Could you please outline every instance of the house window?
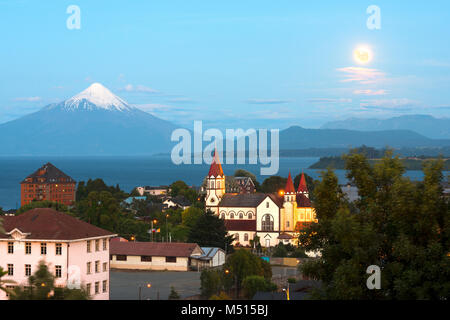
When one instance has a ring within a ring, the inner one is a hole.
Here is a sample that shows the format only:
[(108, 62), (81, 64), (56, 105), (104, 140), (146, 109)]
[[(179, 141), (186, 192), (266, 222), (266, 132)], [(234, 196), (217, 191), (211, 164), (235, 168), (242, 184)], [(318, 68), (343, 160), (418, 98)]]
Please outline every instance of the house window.
[(103, 250), (107, 250), (107, 239), (103, 239)]
[(9, 297), (10, 296), (9, 291), (11, 291), (16, 287), (12, 285), (6, 285), (6, 289), (8, 290), (6, 293), (6, 297)]
[(62, 267), (60, 265), (56, 265), (55, 268), (55, 277), (57, 278), (61, 278), (62, 276)]
[(166, 263), (176, 263), (177, 261), (177, 257), (168, 256), (167, 258), (166, 256)]
[(116, 258), (117, 261), (127, 261), (127, 255), (117, 255)]
[(86, 267), (87, 265), (87, 270), (86, 274), (91, 274), (91, 262), (87, 262)]
[(26, 264), (25, 267), (25, 276), (30, 276), (31, 274), (31, 266), (30, 264)]
[(106, 272), (107, 270), (107, 262), (104, 262), (103, 265), (103, 272)]
[(62, 255), (62, 244), (60, 243), (56, 243), (56, 255)]
[(91, 293), (91, 284), (89, 283), (87, 284), (86, 285), (86, 291), (89, 296)]
[(107, 280), (104, 280), (102, 283), (102, 287), (103, 293), (107, 292)]
[(99, 273), (100, 271), (100, 261), (95, 261), (95, 273)]
[(236, 242), (239, 242), (239, 235), (240, 234), (236, 233), (234, 239)]
[(150, 256), (141, 256), (141, 262), (150, 262), (152, 261), (152, 257)]
[(31, 254), (31, 244), (30, 242), (26, 242), (25, 247), (25, 254)]
[(99, 282), (95, 282), (95, 294), (98, 294), (99, 292)]
[(265, 214), (262, 218), (262, 230), (265, 231), (273, 231), (274, 227), (273, 218), (270, 214)]
[(41, 243), (40, 245), (41, 251), (41, 255), (46, 255), (47, 253), (47, 244), (45, 243)]
[(248, 241), (248, 233), (245, 233), (244, 236), (244, 241)]
[(9, 264), (7, 265), (8, 271), (8, 276), (13, 276), (14, 274), (14, 268), (13, 264)]
[(90, 253), (91, 251), (91, 240), (88, 240), (87, 243), (87, 253)]
[(100, 248), (100, 240), (98, 239), (96, 240), (95, 241), (95, 251), (100, 251), (99, 246)]
[(13, 254), (14, 252), (14, 242), (8, 242), (8, 254)]

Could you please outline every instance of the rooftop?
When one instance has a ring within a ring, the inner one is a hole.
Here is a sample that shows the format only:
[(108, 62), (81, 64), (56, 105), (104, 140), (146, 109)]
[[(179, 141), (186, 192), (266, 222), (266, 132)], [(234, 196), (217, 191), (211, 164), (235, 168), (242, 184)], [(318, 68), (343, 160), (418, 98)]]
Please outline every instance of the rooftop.
[(193, 243), (179, 243), (171, 242), (173, 243), (163, 242), (154, 242), (110, 241), (110, 254), (123, 255), (146, 256), (159, 256), (163, 257), (167, 256), (184, 257), (189, 257), (194, 254), (200, 255), (203, 253), (201, 249), (197, 244)]
[[(25, 178), (21, 183), (59, 183), (63, 182), (67, 183), (75, 183), (75, 180), (70, 177), (50, 163), (47, 163), (30, 175)], [(32, 181), (26, 181), (30, 179)]]
[(11, 237), (8, 233), (16, 229), (23, 233), (27, 234), (26, 239), (47, 240), (72, 240), (108, 236), (115, 236), (112, 232), (100, 228), (80, 220), (65, 213), (62, 213), (50, 208), (37, 208), (28, 211), (16, 216), (7, 216), (3, 217), (3, 224), (6, 234), (0, 234), (0, 239), (8, 239)]

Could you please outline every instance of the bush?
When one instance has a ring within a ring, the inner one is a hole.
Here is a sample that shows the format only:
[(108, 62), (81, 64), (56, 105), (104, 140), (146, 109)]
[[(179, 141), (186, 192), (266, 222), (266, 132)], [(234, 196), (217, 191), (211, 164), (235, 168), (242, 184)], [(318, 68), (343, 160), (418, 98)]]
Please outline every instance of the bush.
[(297, 282), (298, 281), (294, 278), (289, 278), (287, 279), (288, 283), (289, 283), (293, 284)]
[(213, 295), (208, 299), (211, 300), (231, 300), (231, 299), (225, 292), (221, 291), (219, 295)]
[(280, 242), (277, 246), (274, 247), (273, 255), (271, 256), (276, 257), (287, 257), (288, 255), (288, 251), (286, 247), (283, 243)]
[(268, 292), (276, 290), (276, 285), (271, 282), (263, 277), (262, 276), (258, 276), (252, 275), (254, 276), (247, 276), (243, 281), (242, 286), (244, 290), (245, 297), (248, 299), (252, 299), (254, 295), (255, 295), (257, 291), (261, 291)]
[(168, 300), (179, 300), (180, 298), (179, 294), (177, 292), (173, 286), (171, 286), (171, 291), (168, 297)]

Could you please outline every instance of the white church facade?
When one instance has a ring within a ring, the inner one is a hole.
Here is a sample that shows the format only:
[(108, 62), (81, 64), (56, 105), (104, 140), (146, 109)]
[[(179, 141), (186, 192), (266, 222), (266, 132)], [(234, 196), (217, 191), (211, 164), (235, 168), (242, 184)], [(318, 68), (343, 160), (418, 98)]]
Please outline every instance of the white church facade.
[(297, 244), (298, 232), (305, 223), (317, 221), (314, 210), (311, 206), (305, 180), (303, 173), (297, 193), (295, 190), (290, 172), (286, 187), (282, 194), (246, 193), (226, 193), (225, 184), (225, 177), (217, 153), (215, 153), (206, 180), (206, 210), (210, 210), (224, 220), (228, 233), (234, 236), (234, 245), (250, 246), (253, 239), (257, 236), (262, 247), (276, 246), (279, 242)]

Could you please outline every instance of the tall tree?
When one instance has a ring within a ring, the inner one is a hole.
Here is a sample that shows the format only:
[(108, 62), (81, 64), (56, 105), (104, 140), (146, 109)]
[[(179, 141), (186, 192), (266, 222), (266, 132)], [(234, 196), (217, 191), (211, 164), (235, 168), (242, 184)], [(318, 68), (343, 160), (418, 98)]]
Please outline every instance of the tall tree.
[[(346, 162), (347, 178), (359, 188), (359, 199), (352, 205), (343, 197), (334, 174), (330, 169), (322, 175), (322, 179), (316, 188), (314, 205), (319, 222), (302, 231), (299, 240), (301, 246), (307, 250), (319, 250), (322, 254), (319, 259), (305, 263), (301, 268), (305, 275), (322, 281), (323, 285), (322, 289), (314, 292), (315, 298), (338, 299), (441, 299), (450, 296), (450, 262), (448, 256), (450, 245), (450, 207), (448, 201), (442, 195), (442, 161), (427, 161), (424, 166), (424, 178), (422, 182), (413, 182), (403, 176), (404, 168), (399, 159), (387, 150), (383, 159), (371, 166), (364, 154), (354, 153), (344, 156)], [(365, 271), (369, 265), (378, 265), (381, 270), (381, 290), (369, 290), (366, 285), (366, 281), (369, 276)]]
[(224, 224), (224, 221), (208, 210), (206, 213), (201, 215), (197, 220), (193, 228), (190, 228), (188, 238), (188, 242), (196, 243), (200, 246), (209, 247), (216, 247), (221, 248), (229, 252), (232, 250), (231, 244), (233, 240), (232, 236), (227, 235), (227, 231)]

